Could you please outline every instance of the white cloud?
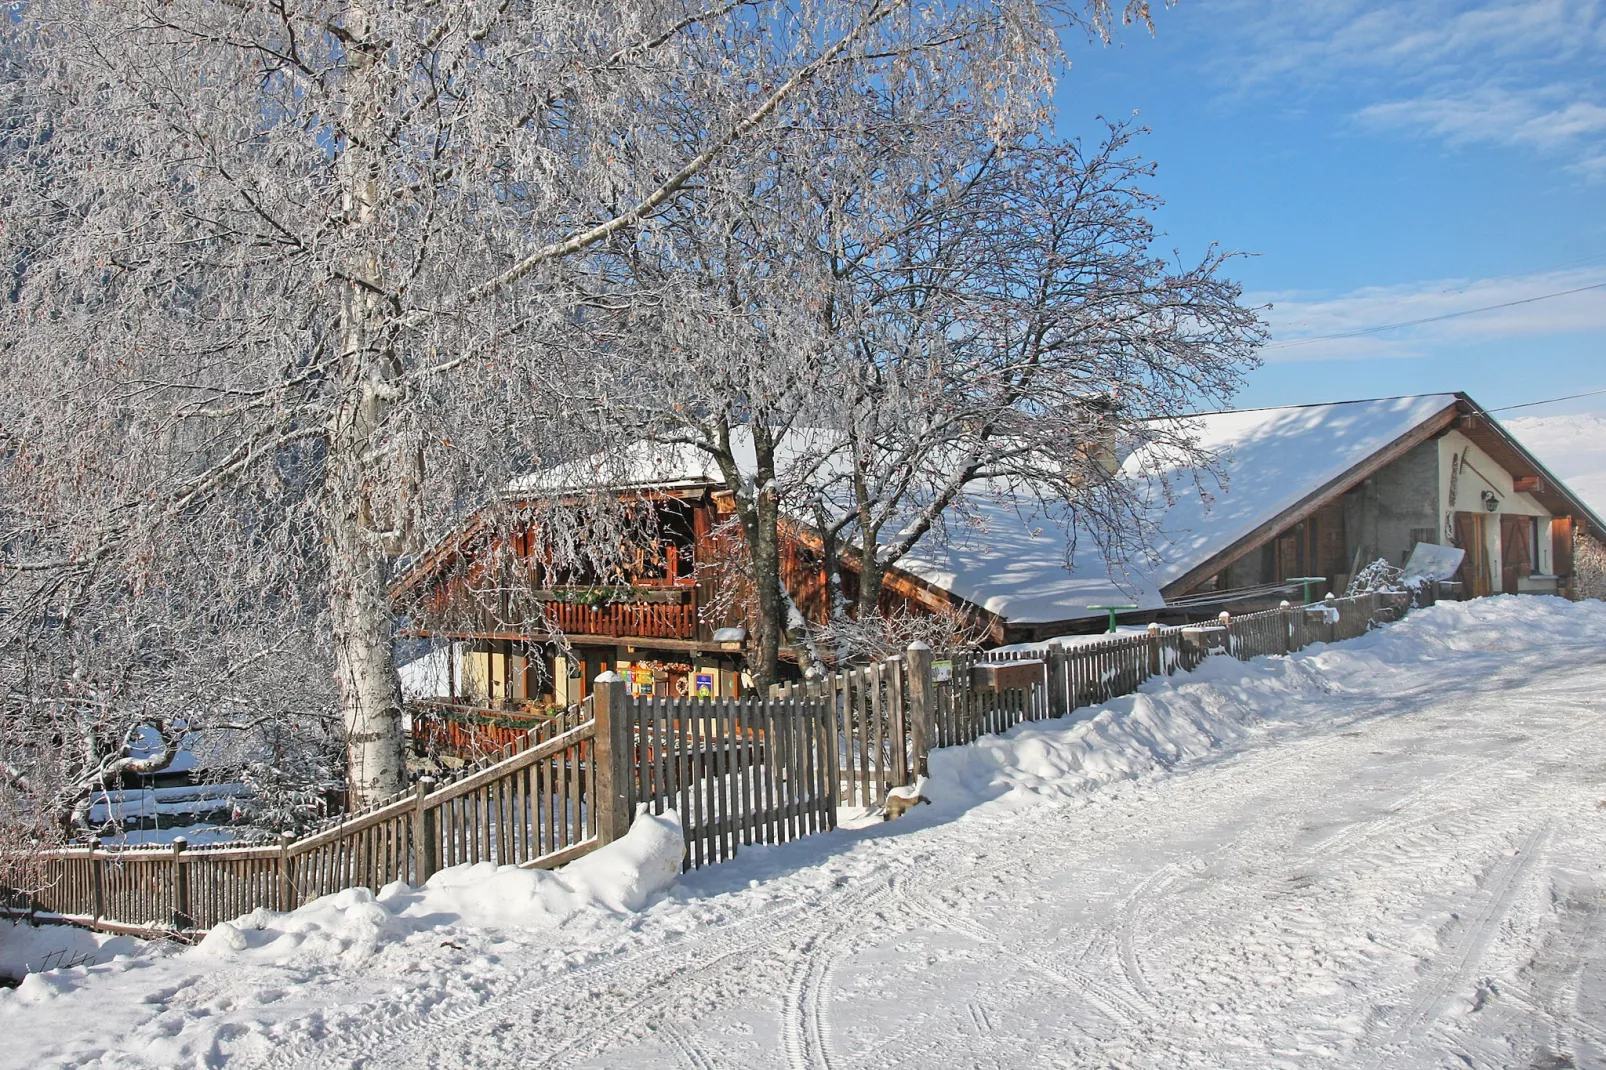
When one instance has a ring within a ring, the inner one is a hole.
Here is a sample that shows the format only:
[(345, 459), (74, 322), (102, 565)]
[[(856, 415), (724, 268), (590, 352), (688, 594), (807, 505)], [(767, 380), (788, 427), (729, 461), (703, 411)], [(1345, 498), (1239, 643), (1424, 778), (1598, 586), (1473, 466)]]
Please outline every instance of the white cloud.
[(1324, 0), (1319, 4), (1269, 4), (1256, 0), (1231, 3), (1221, 30), (1235, 34), (1216, 49), (1211, 71), (1234, 94), (1299, 91), (1340, 97), (1360, 127), (1438, 138), (1453, 144), (1484, 143), (1528, 147), (1556, 155), (1584, 180), (1600, 180), (1606, 168), (1606, 94), (1597, 73), (1606, 48), (1606, 0), (1523, 0), (1477, 3), (1425, 0), (1405, 5), (1378, 0)]
[(1575, 87), (1555, 84), (1516, 90), (1491, 85), (1456, 96), (1426, 96), (1371, 105), (1356, 113), (1361, 122), (1377, 127), (1425, 130), (1455, 144), (1479, 141), (1526, 145), (1547, 150), (1563, 149), (1578, 143), (1595, 144), (1606, 131), (1606, 107), (1589, 100), (1569, 99)]
[[(1263, 357), (1274, 363), (1359, 359), (1402, 359), (1431, 356), (1449, 346), (1469, 341), (1606, 330), (1606, 266), (1488, 279), (1447, 279), (1393, 287), (1369, 287), (1331, 298), (1298, 292), (1249, 295), (1249, 300), (1273, 305), (1267, 316), (1273, 338)], [(1398, 324), (1409, 324), (1382, 332), (1373, 329)]]

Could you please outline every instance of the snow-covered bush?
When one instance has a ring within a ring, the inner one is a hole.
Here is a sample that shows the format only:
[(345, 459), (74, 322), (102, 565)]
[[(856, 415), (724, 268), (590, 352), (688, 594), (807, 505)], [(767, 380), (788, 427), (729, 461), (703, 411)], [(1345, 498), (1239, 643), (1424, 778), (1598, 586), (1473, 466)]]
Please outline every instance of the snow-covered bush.
[(1583, 533), (1576, 532), (1574, 546), (1574, 572), (1571, 596), (1576, 600), (1593, 599), (1606, 600), (1606, 547)]

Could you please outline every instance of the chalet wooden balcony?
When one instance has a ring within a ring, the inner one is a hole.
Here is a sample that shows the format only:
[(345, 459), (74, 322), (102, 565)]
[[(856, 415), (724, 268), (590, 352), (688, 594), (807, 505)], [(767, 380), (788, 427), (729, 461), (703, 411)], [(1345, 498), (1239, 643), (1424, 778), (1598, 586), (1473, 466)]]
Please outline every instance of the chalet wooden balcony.
[(693, 640), (697, 638), (697, 613), (695, 605), (689, 600), (682, 602), (621, 602), (592, 606), (555, 601), (546, 603), (542, 608), (550, 623), (565, 634), (624, 638), (630, 637)]

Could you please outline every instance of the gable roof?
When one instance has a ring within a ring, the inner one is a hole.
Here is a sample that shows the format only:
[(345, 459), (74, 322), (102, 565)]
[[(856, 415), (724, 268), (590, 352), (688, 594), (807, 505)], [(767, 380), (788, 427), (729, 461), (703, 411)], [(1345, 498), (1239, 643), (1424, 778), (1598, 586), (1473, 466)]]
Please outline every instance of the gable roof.
[(1201, 414), (1182, 421), (1223, 470), (1224, 484), (1186, 468), (1157, 448), (1140, 449), (1126, 459), (1121, 472), (1144, 494), (1161, 538), (1150, 560), (1110, 562), (1087, 531), (1069, 540), (1063, 527), (1036, 507), (1026, 508), (1004, 487), (990, 487), (969, 501), (979, 523), (950, 533), (947, 545), (920, 546), (901, 563), (903, 568), (1015, 623), (1041, 623), (1102, 615), (1087, 608), (1091, 604), (1134, 604), (1146, 610), (1164, 605), (1164, 590), (1209, 569), (1232, 548), (1272, 525), (1267, 535), (1279, 529), (1306, 504), (1317, 508), (1325, 494), (1353, 482), (1355, 472), (1380, 456), (1392, 460), (1390, 449), (1426, 427), (1447, 426), (1455, 414), (1456, 394), (1437, 395)]

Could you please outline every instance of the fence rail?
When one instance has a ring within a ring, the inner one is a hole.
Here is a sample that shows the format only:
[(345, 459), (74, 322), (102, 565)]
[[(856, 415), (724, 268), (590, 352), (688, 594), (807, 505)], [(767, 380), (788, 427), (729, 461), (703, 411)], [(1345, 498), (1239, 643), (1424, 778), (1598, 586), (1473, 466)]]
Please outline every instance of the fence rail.
[(595, 783), (597, 721), (586, 704), (544, 724), (479, 768), (470, 767), (446, 785), (424, 777), (410, 791), (297, 839), (287, 834), (271, 845), (191, 847), (180, 837), (169, 848), (69, 848), (46, 855), (49, 878), (44, 888), (28, 896), (7, 895), (9, 908), (50, 914), (113, 931), (192, 933), (260, 907), (281, 911), (343, 888), (362, 886), (375, 891), (396, 879), (420, 885), (439, 869), (466, 862), (489, 861), (533, 867), (553, 867), (583, 853), (597, 842), (596, 812), (589, 799)]
[(335, 890), (402, 880), (417, 885), (443, 867), (481, 861), (532, 867), (558, 866), (624, 834), (640, 802), (654, 812), (678, 811), (685, 834), (687, 868), (731, 859), (742, 846), (780, 842), (834, 828), (838, 805), (875, 806), (925, 772), (930, 749), (964, 744), (1028, 721), (1064, 716), (1134, 691), (1152, 677), (1193, 669), (1214, 653), (1247, 659), (1360, 636), (1376, 622), (1398, 619), (1410, 606), (1410, 596), (1368, 595), (1220, 619), (1217, 623), (1044, 644), (1028, 653), (961, 653), (939, 660), (919, 642), (901, 656), (805, 682), (777, 685), (768, 696), (741, 699), (631, 698), (617, 674), (604, 673), (586, 702), (530, 728), (444, 784), (425, 778), (409, 791), (302, 836), (262, 845), (150, 849), (69, 848), (45, 854), (46, 887), (27, 895), (0, 889), (6, 908), (51, 914), (115, 931), (191, 934), (259, 907), (282, 911)]

